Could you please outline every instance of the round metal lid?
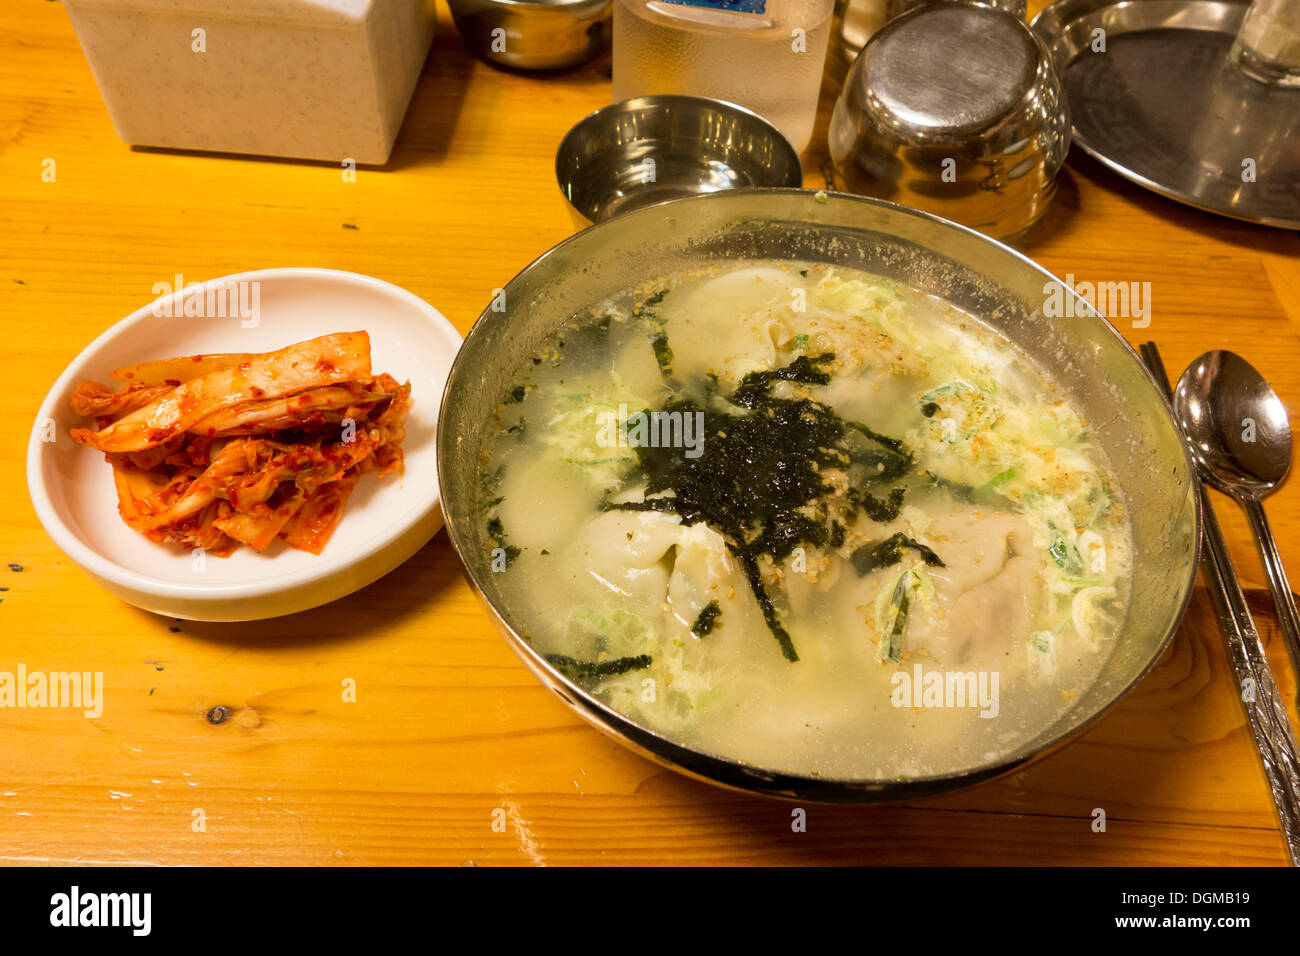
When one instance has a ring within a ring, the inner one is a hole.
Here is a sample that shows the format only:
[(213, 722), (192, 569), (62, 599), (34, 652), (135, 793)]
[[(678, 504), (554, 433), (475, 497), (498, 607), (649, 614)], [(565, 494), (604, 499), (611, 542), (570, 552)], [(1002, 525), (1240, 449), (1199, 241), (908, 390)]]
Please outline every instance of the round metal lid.
[(862, 76), (877, 110), (899, 126), (928, 133), (988, 127), (1016, 108), (1034, 85), (1039, 53), (1033, 38), (1013, 16), (984, 6), (961, 4), (939, 4), (920, 8), (887, 24), (865, 49)]

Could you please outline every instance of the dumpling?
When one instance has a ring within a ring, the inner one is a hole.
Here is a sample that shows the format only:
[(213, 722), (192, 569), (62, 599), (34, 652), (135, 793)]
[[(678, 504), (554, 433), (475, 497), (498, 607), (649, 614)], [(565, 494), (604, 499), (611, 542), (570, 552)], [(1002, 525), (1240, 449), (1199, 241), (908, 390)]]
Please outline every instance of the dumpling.
[(1017, 652), (1029, 634), (1031, 622), (1045, 598), (1042, 576), (1042, 552), (1035, 547), (1032, 527), (1023, 517), (1008, 513), (955, 508), (934, 516), (927, 530), (928, 539), (944, 561), (944, 566), (927, 569), (936, 591), (933, 611), (910, 620), (906, 638), (909, 648), (924, 648), (928, 655), (948, 667), (1008, 668), (1021, 658)]
[(673, 354), (673, 373), (683, 379), (702, 379), (711, 373), (727, 384), (737, 382), (750, 371), (770, 369), (784, 363), (776, 361), (779, 347), (795, 337), (792, 328), (794, 293), (799, 277), (797, 273), (774, 268), (749, 268), (726, 275), (678, 285), (658, 307)]

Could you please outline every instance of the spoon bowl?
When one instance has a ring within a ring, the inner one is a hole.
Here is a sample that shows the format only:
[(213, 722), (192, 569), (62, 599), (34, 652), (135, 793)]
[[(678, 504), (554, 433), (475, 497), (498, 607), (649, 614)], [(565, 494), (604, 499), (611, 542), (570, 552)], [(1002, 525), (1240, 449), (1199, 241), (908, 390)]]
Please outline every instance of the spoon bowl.
[(1289, 471), (1292, 453), (1289, 419), (1281, 399), (1251, 364), (1233, 352), (1218, 350), (1205, 353), (1191, 364), (1180, 379), (1174, 397), (1175, 412), (1197, 466), (1212, 485), (1233, 496), (1243, 492), (1261, 498), (1279, 485)]

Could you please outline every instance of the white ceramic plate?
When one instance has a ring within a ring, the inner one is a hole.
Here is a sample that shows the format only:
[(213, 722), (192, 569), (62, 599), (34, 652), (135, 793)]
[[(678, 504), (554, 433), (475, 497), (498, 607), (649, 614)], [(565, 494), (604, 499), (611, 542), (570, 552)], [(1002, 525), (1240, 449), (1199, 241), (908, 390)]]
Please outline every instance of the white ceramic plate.
[[(42, 405), (29, 442), (27, 468), (29, 492), (40, 521), (59, 547), (108, 590), (138, 607), (175, 617), (211, 621), (253, 620), (296, 612), (332, 601), (373, 582), (407, 559), (435, 535), (442, 524), (436, 467), (435, 429), (444, 383), (462, 338), (446, 318), (420, 298), (392, 284), (356, 274), (324, 269), (286, 268), (244, 273), (202, 283), (201, 290), (241, 288), (249, 307), (256, 288), (258, 309), (226, 317), (185, 317), (183, 304), (199, 293), (187, 289), (169, 294), (114, 325), (79, 354), (53, 386)], [(88, 379), (108, 383), (111, 370), (138, 361), (210, 352), (266, 352), (324, 334), (365, 329), (370, 334), (373, 369), (412, 383), (412, 406), (406, 433), (404, 474), (364, 475), (348, 500), (342, 519), (320, 556), (297, 551), (278, 541), (262, 554), (244, 546), (229, 558), (197, 557), (187, 549), (154, 543), (126, 526), (118, 514), (112, 471), (100, 452), (72, 441), (69, 428), (87, 423), (68, 404), (77, 384)]]

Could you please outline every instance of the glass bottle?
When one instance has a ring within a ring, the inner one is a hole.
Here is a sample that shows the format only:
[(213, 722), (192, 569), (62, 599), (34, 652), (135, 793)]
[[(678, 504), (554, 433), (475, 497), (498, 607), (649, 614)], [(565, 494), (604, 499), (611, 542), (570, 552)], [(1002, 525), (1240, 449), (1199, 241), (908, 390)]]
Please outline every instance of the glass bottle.
[(613, 49), (613, 100), (656, 94), (687, 94), (727, 100), (754, 111), (776, 126), (799, 152), (804, 149), (811, 138), (835, 0), (614, 0)]

